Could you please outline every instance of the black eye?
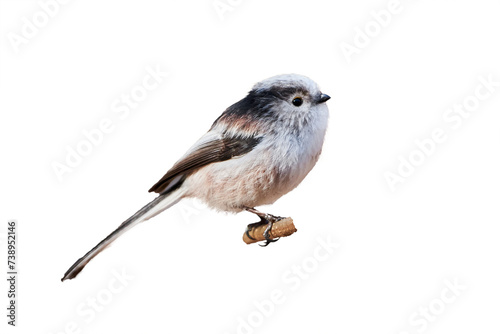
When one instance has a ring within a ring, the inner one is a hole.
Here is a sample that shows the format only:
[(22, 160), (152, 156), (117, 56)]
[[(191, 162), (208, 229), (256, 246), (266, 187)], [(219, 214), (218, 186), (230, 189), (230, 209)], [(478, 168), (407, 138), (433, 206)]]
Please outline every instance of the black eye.
[(297, 107), (301, 106), (303, 102), (302, 98), (298, 97), (294, 98), (292, 102), (294, 106), (298, 106)]

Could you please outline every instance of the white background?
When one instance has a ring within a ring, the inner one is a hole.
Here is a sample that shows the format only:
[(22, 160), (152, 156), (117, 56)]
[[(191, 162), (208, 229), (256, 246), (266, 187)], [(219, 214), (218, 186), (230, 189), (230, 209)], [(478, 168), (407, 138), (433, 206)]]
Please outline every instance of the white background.
[[(342, 42), (353, 45), (358, 30), (375, 20), (370, 13), (387, 9), (389, 1), (232, 1), (231, 10), (219, 16), (211, 1), (72, 1), (60, 5), (56, 15), (16, 49), (8, 37), (22, 34), (23, 26), (42, 10), (36, 1), (2, 1), (0, 5), (1, 213), (1, 266), (4, 273), (6, 220), (19, 220), (19, 267), (18, 328), (6, 326), (7, 281), (0, 283), (2, 332), (12, 333), (404, 333), (499, 333), (500, 302), (499, 155), (500, 87), (455, 129), (442, 118), (446, 110), (474, 95), (480, 76), (500, 81), (499, 4), (493, 1), (431, 1), (401, 0), (398, 13), (348, 61), (341, 49)], [(331, 116), (323, 154), (314, 170), (297, 189), (263, 211), (293, 217), (299, 232), (268, 247), (246, 246), (240, 239), (246, 225), (257, 220), (249, 213), (230, 215), (214, 212), (190, 200), (131, 230), (91, 262), (75, 280), (59, 282), (69, 266), (128, 217), (154, 197), (146, 191), (202, 135), (225, 108), (243, 97), (254, 83), (273, 75), (292, 72), (308, 75), (332, 98), (328, 103)], [(435, 128), (441, 128), (448, 136), (393, 192), (383, 174), (398, 171), (399, 155), (406, 159), (418, 148), (414, 141), (430, 138)], [(81, 163), (59, 180), (51, 165), (65, 162), (68, 146), (74, 148), (105, 118), (112, 119), (114, 127)], [(124, 120), (111, 110), (113, 102), (142, 83), (148, 66), (170, 73)], [(340, 243), (332, 254), (322, 251), (318, 239)], [(113, 279), (114, 270), (132, 277), (124, 287)], [(458, 296), (447, 290), (447, 281), (462, 286)], [(281, 303), (269, 306), (270, 295), (282, 291)], [(301, 278), (289, 270), (294, 266), (310, 272)], [(88, 302), (96, 297), (100, 311), (93, 311)], [(267, 311), (259, 311), (255, 303), (267, 305)], [(321, 252), (321, 261), (313, 257), (316, 250)], [(419, 314), (429, 308), (428, 319)]]

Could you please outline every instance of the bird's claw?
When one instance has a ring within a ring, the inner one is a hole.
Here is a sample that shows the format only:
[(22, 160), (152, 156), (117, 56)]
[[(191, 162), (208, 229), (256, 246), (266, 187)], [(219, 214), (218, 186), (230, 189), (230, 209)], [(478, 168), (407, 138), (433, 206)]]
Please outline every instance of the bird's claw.
[(248, 224), (246, 229), (245, 233), (249, 239), (253, 240), (257, 240), (251, 236), (250, 236), (249, 232), (253, 229), (257, 227), (261, 226), (268, 223), (265, 219), (261, 217), (261, 221), (256, 223)]
[(263, 235), (265, 239), (266, 240), (264, 244), (260, 244), (258, 245), (262, 247), (266, 247), (271, 243), (276, 242), (281, 238), (272, 239), (270, 235), (270, 232), (274, 223), (282, 219), (283, 219), (283, 217), (268, 215), (268, 217), (266, 217), (268, 222), (266, 230), (264, 231)]
[(262, 247), (266, 247), (271, 243), (276, 242), (281, 238), (277, 238), (275, 239), (266, 239), (265, 243), (261, 244), (258, 245)]
[(260, 222), (253, 223), (248, 225), (245, 233), (248, 238), (252, 240), (257, 240), (248, 234), (252, 229), (260, 226), (267, 225), (267, 226), (263, 234), (265, 241), (263, 244), (259, 244), (259, 246), (264, 247), (268, 246), (271, 243), (278, 241), (280, 238), (271, 239), (270, 234), (273, 224), (285, 218), (284, 217), (276, 216), (269, 214), (265, 214), (258, 212), (252, 208), (246, 209), (256, 214), (261, 218)]

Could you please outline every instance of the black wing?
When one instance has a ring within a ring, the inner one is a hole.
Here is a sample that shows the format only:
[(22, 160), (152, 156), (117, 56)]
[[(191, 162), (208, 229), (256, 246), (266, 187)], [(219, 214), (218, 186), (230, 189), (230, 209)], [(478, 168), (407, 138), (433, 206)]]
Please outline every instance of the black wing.
[(228, 160), (234, 157), (242, 156), (253, 150), (253, 148), (259, 144), (263, 138), (254, 136), (247, 137), (235, 136), (221, 136), (221, 138), (217, 138), (207, 141), (199, 140), (200, 144), (194, 146), (188, 154), (174, 165), (148, 192), (166, 193), (179, 187), (186, 177), (200, 168), (209, 164)]

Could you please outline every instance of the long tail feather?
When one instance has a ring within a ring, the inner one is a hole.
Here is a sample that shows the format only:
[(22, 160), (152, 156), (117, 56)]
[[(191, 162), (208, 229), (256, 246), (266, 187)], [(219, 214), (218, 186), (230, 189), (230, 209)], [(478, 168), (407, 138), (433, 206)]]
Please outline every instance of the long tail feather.
[(146, 205), (125, 221), (114, 231), (78, 260), (68, 269), (61, 280), (72, 279), (77, 276), (80, 272), (87, 264), (91, 260), (121, 235), (139, 223), (147, 220), (151, 218), (174, 205), (183, 197), (184, 193), (181, 188), (168, 194), (158, 196), (152, 201)]

